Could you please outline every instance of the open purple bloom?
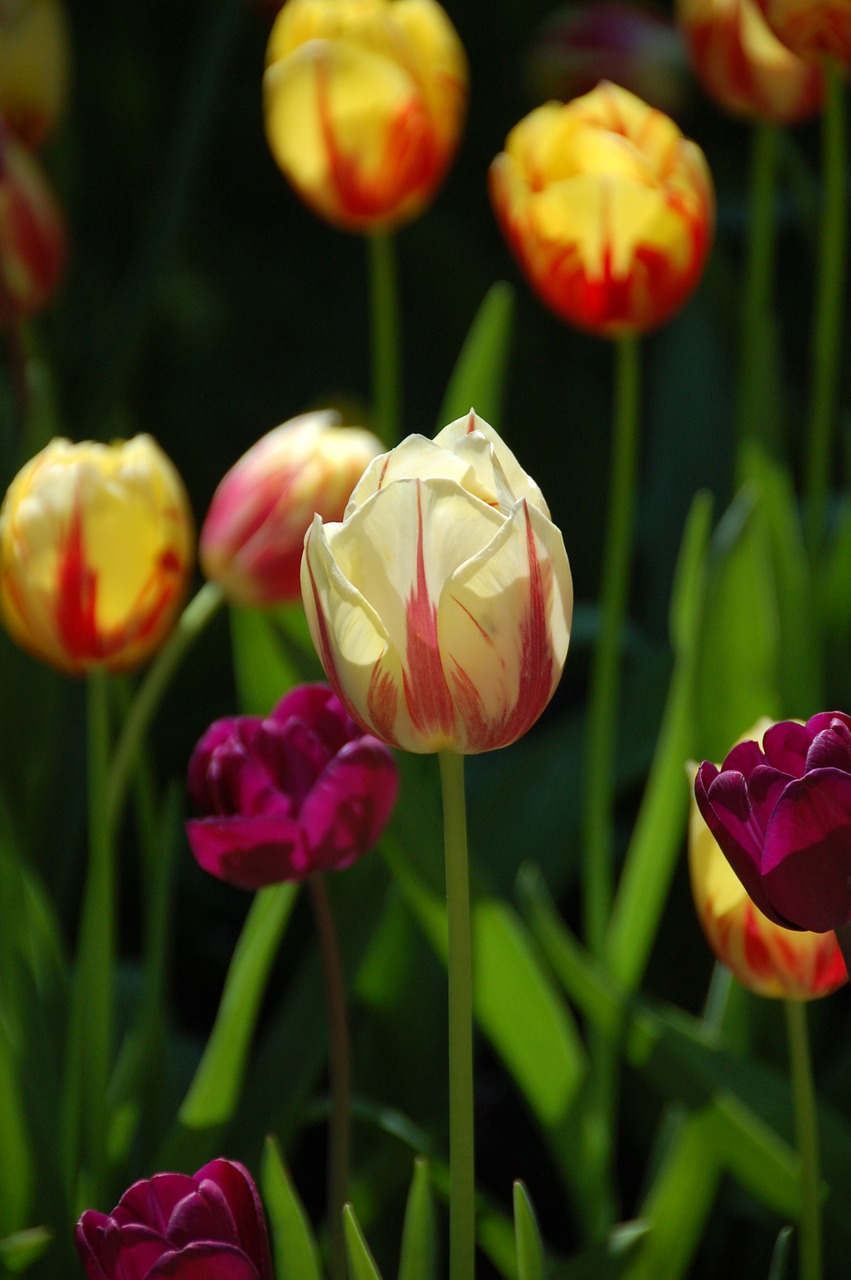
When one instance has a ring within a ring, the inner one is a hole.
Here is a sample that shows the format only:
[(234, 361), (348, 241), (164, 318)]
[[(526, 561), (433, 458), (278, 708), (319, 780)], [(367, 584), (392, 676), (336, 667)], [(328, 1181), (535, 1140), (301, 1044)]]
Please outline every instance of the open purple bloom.
[(314, 684), (293, 688), (266, 718), (242, 716), (216, 721), (201, 738), (190, 759), (188, 775), (189, 792), (201, 816), (185, 824), (193, 855), (203, 868), (219, 878), (248, 890), (308, 876), (314, 872), (347, 867), (375, 844), (390, 817), (398, 791), (397, 767), (390, 749), (356, 725), (328, 685)]
[(851, 921), (851, 716), (836, 712), (815, 714), (805, 725), (790, 721), (778, 723), (765, 732), (762, 750), (753, 740), (738, 744), (727, 756), (720, 769), (704, 761), (695, 778), (695, 797), (703, 818), (755, 905), (770, 919), (787, 928), (823, 932), (837, 929)]
[(219, 1158), (202, 1167), (194, 1176), (165, 1172), (131, 1186), (109, 1216), (91, 1209), (83, 1213), (75, 1229), (76, 1248), (90, 1280), (274, 1280), (268, 1239), (261, 1202), (251, 1176), (241, 1164)]

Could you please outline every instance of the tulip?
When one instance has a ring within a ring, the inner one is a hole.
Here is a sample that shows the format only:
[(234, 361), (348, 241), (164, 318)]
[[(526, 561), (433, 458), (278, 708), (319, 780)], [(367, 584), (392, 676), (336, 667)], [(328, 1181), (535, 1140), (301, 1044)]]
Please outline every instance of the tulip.
[(432, 199), (456, 150), (467, 104), (467, 68), (465, 54), (453, 26), (436, 0), (287, 0), (271, 31), (264, 82), (266, 135), (276, 161), (300, 197), (318, 214), (339, 228), (358, 232), (390, 230), (412, 219)]
[(193, 556), (193, 530), (187, 495), (173, 465), (150, 436), (140, 435), (127, 442), (73, 444), (57, 437), (25, 465), (10, 485), (0, 510), (0, 611), (11, 636), (31, 653), (69, 674), (82, 674), (95, 666), (118, 672), (143, 663), (160, 645), (171, 627), (189, 579)]
[(819, 932), (834, 930), (851, 921), (851, 717), (838, 712), (816, 714), (805, 724), (784, 721), (766, 730), (762, 744), (752, 740), (739, 743), (726, 757), (720, 769), (705, 760), (696, 773), (694, 791), (700, 813), (754, 904), (773, 922), (786, 928)]
[(193, 856), (205, 870), (227, 882), (251, 890), (281, 882), (302, 879), (318, 871), (346, 868), (375, 845), (392, 812), (398, 791), (397, 767), (388, 748), (356, 726), (329, 687), (318, 683), (292, 689), (265, 719), (244, 716), (218, 720), (203, 734), (190, 759), (188, 778), (189, 793), (202, 816), (185, 824)]
[(0, 118), (0, 324), (36, 312), (45, 304), (56, 286), (65, 258), (65, 239), (62, 216), (48, 181), (38, 161), (9, 131)]
[(327, 676), (353, 718), (381, 740), (410, 751), (476, 753), (508, 745), (527, 731), (544, 710), (560, 678), (567, 650), (572, 609), (572, 582), (564, 544), (539, 489), (494, 430), (473, 413), (445, 427), (433, 441), (414, 435), (370, 464), (353, 493), (342, 522), (326, 524), (317, 515), (305, 539), (301, 584), (309, 628)]
[(0, 5), (0, 113), (8, 125), (28, 147), (38, 146), (52, 133), (66, 103), (69, 79), (70, 47), (67, 19), (60, 0), (15, 0)]
[(837, 59), (847, 65), (851, 60), (851, 0), (757, 0), (767, 22), (782, 43), (802, 59), (817, 59), (826, 55)]
[(566, 105), (551, 101), (530, 113), (509, 134), (504, 151), (492, 163), (489, 176), (492, 201), (501, 227), (527, 278), (542, 300), (561, 318), (598, 335), (609, 336), (640, 333), (669, 319), (697, 287), (713, 231), (714, 199), (710, 173), (701, 149), (682, 135), (672, 120), (620, 87), (603, 81), (596, 89)]
[(382, 451), (381, 441), (369, 431), (337, 426), (337, 414), (317, 411), (294, 419), (266, 434), (229, 470), (217, 488), (201, 531), (199, 549), (201, 565), (207, 578), (218, 583), (233, 603), (249, 605), (267, 605), (300, 599), (300, 565), (305, 532), (315, 512), (327, 520), (340, 520), (352, 490), (368, 463)]
[(109, 1215), (88, 1209), (80, 1218), (75, 1231), (75, 1243), (89, 1280), (221, 1280), (274, 1280), (269, 1244), (261, 1201), (250, 1174), (240, 1163), (217, 1158), (190, 1176), (177, 1173), (161, 1173), (132, 1185)]
[[(701, 926), (714, 954), (746, 988), (761, 996), (807, 1000), (829, 994), (847, 981), (847, 972), (834, 934), (789, 930), (769, 920), (751, 901), (703, 819), (693, 797), (689, 822), (689, 866), (692, 891)], [(764, 720), (751, 731), (759, 739), (772, 722)]]
[(822, 101), (822, 75), (820, 66), (800, 59), (778, 40), (766, 23), (755, 0), (678, 0), (677, 14), (695, 72), (708, 93), (728, 112), (752, 118), (786, 124), (802, 120), (819, 109)]

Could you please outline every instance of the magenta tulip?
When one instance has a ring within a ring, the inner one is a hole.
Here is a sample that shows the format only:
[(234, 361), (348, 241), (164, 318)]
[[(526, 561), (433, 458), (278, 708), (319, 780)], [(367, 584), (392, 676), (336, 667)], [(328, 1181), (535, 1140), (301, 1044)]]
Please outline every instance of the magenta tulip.
[(327, 684), (302, 685), (289, 692), (266, 718), (243, 716), (216, 721), (203, 735), (191, 757), (188, 776), (189, 792), (201, 816), (185, 824), (194, 858), (206, 871), (241, 888), (256, 889), (275, 883), (302, 879), (317, 871), (346, 868), (377, 842), (392, 812), (398, 791), (398, 774), (391, 750), (356, 725)]
[(765, 731), (762, 750), (755, 741), (740, 742), (727, 756), (720, 769), (704, 761), (695, 777), (695, 796), (701, 814), (753, 902), (771, 920), (787, 928), (820, 932), (835, 930), (851, 921), (851, 716), (836, 712), (815, 714), (805, 725), (793, 721), (781, 722)]
[(202, 1167), (194, 1176), (165, 1172), (132, 1185), (109, 1216), (91, 1209), (84, 1212), (75, 1229), (76, 1248), (90, 1280), (274, 1280), (263, 1209), (252, 1178), (242, 1164), (219, 1158)]

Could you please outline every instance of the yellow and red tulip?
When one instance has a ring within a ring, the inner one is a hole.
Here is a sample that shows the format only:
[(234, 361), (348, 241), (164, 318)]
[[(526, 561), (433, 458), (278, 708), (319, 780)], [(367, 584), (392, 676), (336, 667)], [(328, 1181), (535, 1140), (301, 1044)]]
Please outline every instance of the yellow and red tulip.
[(677, 14), (695, 72), (707, 92), (727, 111), (750, 118), (786, 123), (802, 120), (820, 108), (823, 94), (822, 67), (798, 57), (775, 36), (764, 19), (756, 0), (677, 0)]
[(268, 45), (264, 89), (266, 133), (273, 156), (298, 194), (314, 211), (337, 227), (360, 232), (392, 229), (415, 217), (431, 200), (456, 151), (467, 103), (467, 64), (463, 48), (445, 12), (435, 0), (288, 0), (275, 21)]
[(65, 237), (63, 219), (52, 190), (37, 158), (12, 135), (0, 118), (0, 325), (38, 311), (48, 300), (57, 284), (65, 260)]
[(70, 46), (67, 19), (61, 0), (4, 0), (0, 5), (0, 114), (16, 135), (28, 146), (38, 146), (52, 133), (66, 103), (69, 82)]
[(567, 651), (572, 613), (572, 581), (561, 533), (552, 522), (541, 492), (494, 430), (472, 413), (444, 428), (433, 441), (413, 435), (370, 465), (352, 494), (343, 522), (326, 525), (316, 516), (305, 540), (301, 587), (311, 633), (326, 674), (354, 720), (383, 741), (413, 752), (477, 753), (508, 745), (526, 732), (543, 712), (560, 678)]
[(768, 24), (781, 42), (798, 56), (807, 59), (817, 59), (823, 56), (833, 57), (845, 64), (851, 63), (851, 0), (757, 0)]
[(350, 494), (369, 462), (382, 451), (381, 441), (368, 430), (338, 425), (337, 415), (329, 411), (304, 414), (272, 430), (248, 450), (223, 478), (214, 495), (200, 534), (199, 553), (204, 576), (220, 585), (231, 602), (250, 605), (271, 605), (301, 598), (300, 567), (305, 533), (315, 513), (328, 521), (341, 520)]
[(34, 655), (69, 674), (82, 674), (97, 666), (116, 672), (141, 664), (160, 646), (171, 627), (187, 585), (193, 561), (193, 525), (185, 488), (173, 465), (150, 436), (140, 435), (126, 442), (74, 444), (58, 437), (26, 464), (11, 483), (0, 511), (0, 604), (3, 620), (13, 638)]
[(594, 91), (569, 103), (550, 102), (534, 110), (512, 130), (490, 170), (491, 199), (503, 231), (533, 289), (557, 315), (580, 328), (608, 337), (642, 332), (667, 320), (680, 308), (699, 283), (714, 227), (714, 194), (709, 170), (700, 147), (685, 138), (671, 119), (622, 88), (604, 81)]

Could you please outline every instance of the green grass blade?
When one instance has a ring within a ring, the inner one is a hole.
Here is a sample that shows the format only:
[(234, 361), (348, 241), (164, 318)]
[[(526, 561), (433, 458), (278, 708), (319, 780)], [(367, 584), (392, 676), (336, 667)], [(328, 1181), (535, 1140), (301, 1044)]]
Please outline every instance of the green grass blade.
[(452, 374), (441, 406), (438, 424), (439, 428), (468, 413), (471, 407), (492, 425), (498, 428), (501, 415), (504, 383), (508, 365), (508, 353), (514, 309), (514, 290), (505, 282), (496, 282), (488, 291), (471, 326)]
[(545, 1273), (544, 1251), (536, 1216), (528, 1191), (522, 1181), (516, 1180), (513, 1189), (513, 1203), (518, 1272), (518, 1280), (545, 1280)]
[(291, 1179), (275, 1139), (269, 1136), (265, 1143), (261, 1168), (261, 1183), (264, 1203), (272, 1232), (273, 1252), (277, 1280), (323, 1280), (317, 1244), (306, 1212)]
[(344, 1207), (344, 1225), (347, 1250), (351, 1273), (351, 1280), (383, 1280), (361, 1229), (352, 1206), (349, 1204)]
[(407, 1203), (403, 1230), (398, 1280), (438, 1280), (436, 1226), (428, 1163), (423, 1157), (415, 1161), (414, 1173)]

